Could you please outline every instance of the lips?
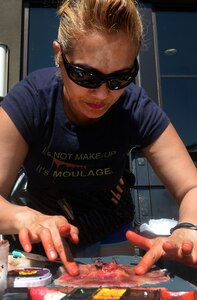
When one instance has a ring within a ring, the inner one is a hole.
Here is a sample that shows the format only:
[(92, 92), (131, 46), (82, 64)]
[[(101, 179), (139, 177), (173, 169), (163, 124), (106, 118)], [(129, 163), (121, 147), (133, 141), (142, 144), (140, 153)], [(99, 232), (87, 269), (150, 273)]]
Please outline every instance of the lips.
[(103, 109), (105, 106), (105, 104), (99, 103), (87, 103), (87, 104), (91, 109), (100, 110), (98, 109)]

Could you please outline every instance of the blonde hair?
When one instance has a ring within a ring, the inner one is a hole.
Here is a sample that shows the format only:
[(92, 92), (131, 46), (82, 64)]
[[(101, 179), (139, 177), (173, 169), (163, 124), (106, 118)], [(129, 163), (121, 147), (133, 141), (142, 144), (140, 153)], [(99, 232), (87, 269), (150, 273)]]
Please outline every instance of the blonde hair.
[(143, 29), (141, 18), (137, 8), (137, 3), (133, 0), (67, 0), (62, 3), (57, 12), (60, 17), (60, 22), (58, 32), (58, 39), (62, 46), (65, 52), (68, 53), (72, 50), (73, 42), (80, 34), (85, 34), (92, 31), (106, 31), (109, 33), (117, 32), (121, 30), (129, 34), (130, 34), (131, 38), (136, 44), (137, 49), (139, 49), (141, 44)]

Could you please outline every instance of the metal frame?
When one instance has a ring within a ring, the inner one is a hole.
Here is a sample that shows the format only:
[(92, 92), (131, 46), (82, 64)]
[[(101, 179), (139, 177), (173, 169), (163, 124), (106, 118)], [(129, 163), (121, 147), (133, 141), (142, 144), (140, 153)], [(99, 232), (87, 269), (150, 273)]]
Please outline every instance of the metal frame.
[(159, 70), (158, 65), (159, 63), (157, 51), (155, 51), (157, 43), (157, 40), (154, 25), (155, 27), (155, 22), (153, 16), (153, 9), (152, 4), (148, 3), (141, 6), (140, 11), (142, 15), (142, 19), (144, 20), (145, 24), (148, 23), (148, 29), (145, 28), (145, 34), (143, 43), (139, 54), (139, 58), (140, 72), (138, 79), (137, 84), (143, 87), (147, 92), (150, 97), (159, 105), (161, 105), (160, 89), (159, 76)]
[(29, 2), (28, 0), (24, 0), (23, 5), (23, 24), (22, 31), (23, 37), (22, 50), (21, 48), (22, 56), (21, 73), (21, 78), (23, 78), (27, 75), (28, 65), (28, 44), (29, 36), (28, 38), (29, 32), (29, 9), (30, 7)]
[(5, 95), (8, 91), (9, 81), (9, 55), (10, 51), (9, 47), (5, 44), (0, 42), (0, 46), (1, 46), (5, 47), (6, 55), (5, 53), (6, 57), (6, 62), (5, 60), (6, 67), (4, 77), (5, 75), (5, 82), (4, 86), (5, 90), (5, 94), (1, 96), (0, 97), (0, 101), (2, 101)]
[(50, 8), (55, 8), (61, 5), (61, 3), (65, 0), (29, 0), (28, 3), (29, 1), (29, 6), (31, 7), (35, 7)]

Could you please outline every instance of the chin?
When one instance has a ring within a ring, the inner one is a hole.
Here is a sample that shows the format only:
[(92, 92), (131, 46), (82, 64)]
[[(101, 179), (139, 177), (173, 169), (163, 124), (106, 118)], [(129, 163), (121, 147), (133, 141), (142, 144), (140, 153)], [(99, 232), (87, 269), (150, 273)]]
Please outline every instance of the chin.
[(109, 107), (105, 107), (107, 106), (104, 107), (100, 109), (91, 109), (87, 111), (87, 116), (88, 116), (92, 118), (97, 118), (101, 117), (108, 111)]
[(88, 114), (85, 116), (89, 119), (95, 120), (100, 118), (107, 112), (105, 111), (106, 112), (94, 113)]

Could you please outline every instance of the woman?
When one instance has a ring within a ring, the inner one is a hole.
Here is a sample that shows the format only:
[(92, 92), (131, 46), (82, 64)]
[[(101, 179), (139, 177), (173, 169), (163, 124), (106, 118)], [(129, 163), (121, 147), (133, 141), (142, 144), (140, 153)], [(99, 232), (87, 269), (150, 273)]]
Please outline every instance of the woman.
[[(195, 225), (184, 225), (185, 222), (197, 224), (197, 174), (196, 169), (185, 148), (168, 118), (146, 94), (144, 90), (133, 84), (138, 71), (137, 57), (141, 44), (143, 31), (140, 16), (134, 2), (123, 0), (90, 0), (78, 1), (68, 0), (63, 3), (59, 10), (60, 21), (58, 38), (53, 44), (57, 69), (53, 68), (36, 71), (15, 86), (4, 99), (0, 112), (0, 164), (1, 168), (0, 177), (1, 200), (0, 225), (2, 234), (17, 234), (24, 251), (32, 251), (32, 244), (41, 242), (49, 259), (54, 260), (59, 256), (70, 274), (78, 275), (78, 267), (73, 261), (71, 252), (75, 253), (81, 246), (85, 247), (95, 243), (103, 237), (99, 233), (106, 230), (105, 235), (119, 227), (130, 222), (133, 216), (133, 209), (129, 193), (129, 175), (125, 173), (125, 168), (128, 150), (138, 144), (163, 182), (180, 205), (180, 228), (176, 229), (169, 238), (146, 239), (129, 230), (126, 234), (128, 241), (147, 251), (135, 270), (137, 274), (143, 274), (161, 257), (171, 258), (195, 267), (197, 260), (196, 251), (197, 234)], [(27, 191), (14, 197), (14, 204), (6, 201), (21, 166), (25, 169), (28, 179)], [(120, 199), (114, 198), (114, 194), (120, 196)]]

